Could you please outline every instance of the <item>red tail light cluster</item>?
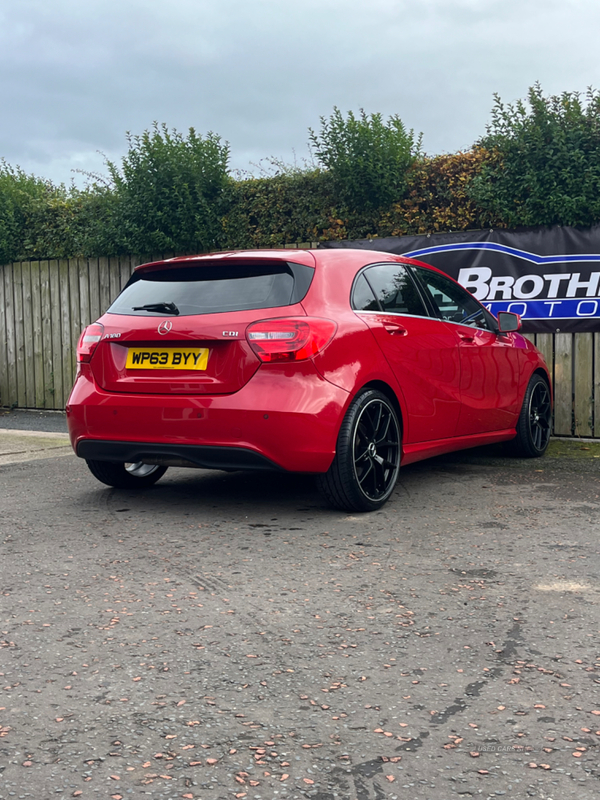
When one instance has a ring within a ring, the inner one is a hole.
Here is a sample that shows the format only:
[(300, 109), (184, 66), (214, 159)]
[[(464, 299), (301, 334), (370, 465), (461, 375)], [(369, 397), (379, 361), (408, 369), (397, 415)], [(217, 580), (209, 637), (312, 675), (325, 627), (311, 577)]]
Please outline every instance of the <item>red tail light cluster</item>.
[(89, 362), (97, 345), (101, 339), (104, 329), (102, 325), (98, 323), (94, 323), (85, 328), (80, 337), (77, 348), (77, 362)]
[(329, 344), (337, 329), (336, 323), (330, 320), (317, 318), (302, 317), (300, 318), (285, 318), (265, 320), (251, 324), (246, 331), (246, 338), (251, 347), (261, 361), (266, 362), (285, 362), (306, 360), (315, 355)]

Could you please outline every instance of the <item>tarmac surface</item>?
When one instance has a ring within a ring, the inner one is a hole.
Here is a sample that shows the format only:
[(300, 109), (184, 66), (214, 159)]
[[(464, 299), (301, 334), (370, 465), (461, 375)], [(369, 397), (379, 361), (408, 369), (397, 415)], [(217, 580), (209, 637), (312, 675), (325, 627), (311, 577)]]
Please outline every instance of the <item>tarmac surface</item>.
[[(406, 467), (392, 500), (378, 513), (349, 515), (327, 509), (308, 477), (170, 469), (153, 490), (136, 493), (103, 488), (66, 446), (58, 414), (46, 430), (0, 431), (0, 800), (11, 798), (203, 798), (351, 800), (477, 798), (591, 799), (600, 796), (600, 443), (554, 442), (546, 459), (528, 461), (505, 457), (500, 447), (470, 451)], [(23, 414), (10, 413), (11, 424), (32, 425)]]
[(0, 429), (15, 430), (25, 430), (45, 432), (67, 433), (66, 414), (61, 411), (47, 411), (16, 409), (11, 410), (5, 409), (0, 409)]

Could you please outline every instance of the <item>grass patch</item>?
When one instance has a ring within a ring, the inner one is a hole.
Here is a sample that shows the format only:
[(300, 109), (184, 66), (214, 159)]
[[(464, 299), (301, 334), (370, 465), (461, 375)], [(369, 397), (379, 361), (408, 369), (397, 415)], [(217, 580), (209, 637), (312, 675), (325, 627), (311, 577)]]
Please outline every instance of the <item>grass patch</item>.
[(578, 439), (566, 440), (551, 439), (546, 456), (552, 458), (582, 458), (586, 459), (595, 458), (600, 458), (600, 442), (586, 442)]

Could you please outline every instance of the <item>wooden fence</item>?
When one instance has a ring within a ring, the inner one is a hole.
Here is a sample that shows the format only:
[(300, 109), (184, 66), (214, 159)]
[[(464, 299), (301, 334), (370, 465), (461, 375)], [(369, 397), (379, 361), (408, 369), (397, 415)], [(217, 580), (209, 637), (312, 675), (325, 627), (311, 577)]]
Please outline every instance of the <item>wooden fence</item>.
[[(76, 346), (83, 327), (98, 318), (118, 294), (142, 259), (134, 257), (21, 262), (0, 266), (0, 404), (6, 407), (46, 409), (64, 409), (74, 379)], [(554, 431), (556, 435), (600, 438), (600, 333), (579, 333), (575, 334), (540, 334), (528, 336), (544, 354), (553, 378), (555, 397)]]
[(74, 381), (76, 349), (81, 330), (101, 315), (119, 293), (140, 261), (132, 258), (99, 258), (18, 262), (0, 267), (0, 402), (3, 406), (44, 409), (63, 409)]

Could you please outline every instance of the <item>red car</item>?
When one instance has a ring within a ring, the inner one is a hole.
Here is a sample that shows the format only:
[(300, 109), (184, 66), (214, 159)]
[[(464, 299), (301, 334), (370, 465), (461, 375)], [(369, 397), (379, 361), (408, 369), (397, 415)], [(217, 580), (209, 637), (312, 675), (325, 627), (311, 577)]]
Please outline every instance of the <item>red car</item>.
[(521, 456), (535, 457), (544, 454), (550, 437), (552, 404), (549, 374), (542, 356), (519, 332), (518, 315), (501, 312), (498, 320), (468, 292), (441, 271), (405, 257), (360, 249), (243, 251), (172, 259), (139, 266), (118, 298), (98, 321), (84, 329), (78, 346), (78, 373), (66, 408), (72, 446), (98, 480), (110, 486), (127, 488), (151, 486), (172, 465), (228, 470), (249, 469), (315, 473), (326, 498), (337, 508), (358, 511), (378, 510), (393, 493), (400, 466), (455, 450), (509, 440)]

